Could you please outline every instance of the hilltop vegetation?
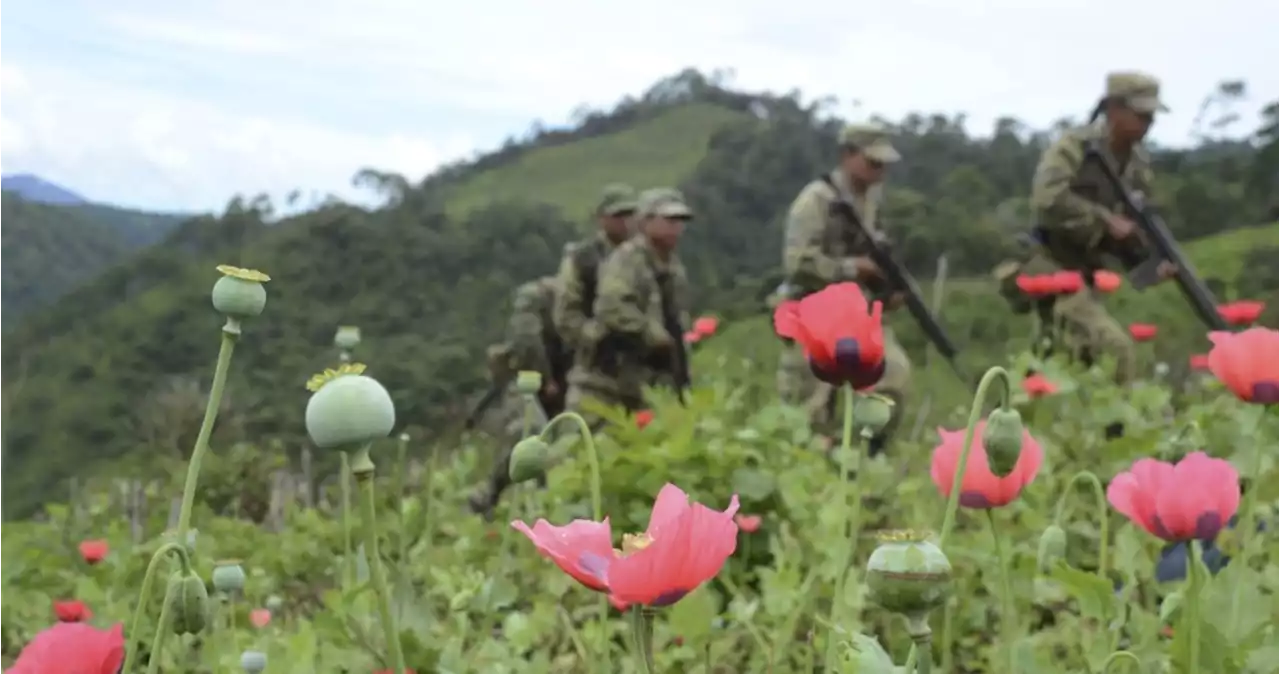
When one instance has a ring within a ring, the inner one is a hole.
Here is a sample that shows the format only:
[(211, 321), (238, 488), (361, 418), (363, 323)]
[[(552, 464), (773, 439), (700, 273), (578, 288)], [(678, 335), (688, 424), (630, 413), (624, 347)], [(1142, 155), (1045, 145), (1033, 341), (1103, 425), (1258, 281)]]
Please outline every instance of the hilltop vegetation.
[[(552, 272), (564, 242), (585, 232), (592, 195), (606, 182), (675, 183), (685, 191), (699, 216), (683, 243), (700, 306), (732, 319), (757, 312), (759, 290), (779, 262), (782, 213), (800, 186), (830, 166), (840, 121), (797, 97), (736, 93), (697, 73), (685, 72), (608, 111), (586, 114), (577, 129), (536, 132), (474, 162), (448, 167), (416, 186), (397, 176), (366, 171), (362, 179), (387, 196), (387, 206), (370, 210), (336, 203), (268, 225), (270, 204), (235, 200), (221, 216), (189, 219), (163, 241), (63, 297), (4, 335), (5, 439), (4, 507), (7, 517), (28, 512), (59, 480), (103, 466), (126, 470), (122, 457), (174, 456), (185, 452), (198, 427), (208, 373), (208, 346), (217, 340), (218, 322), (208, 309), (208, 291), (219, 262), (259, 268), (272, 275), (270, 307), (237, 352), (226, 408), (213, 441), (216, 448), (250, 435), (300, 447), (305, 378), (335, 359), (330, 342), (336, 324), (359, 324), (367, 335), (360, 353), (396, 397), (401, 423), (447, 433), (483, 380), (482, 350), (500, 331), (511, 289), (519, 282)], [(1026, 181), (1050, 132), (1029, 132), (1013, 119), (1001, 120), (988, 138), (967, 135), (960, 116), (918, 114), (893, 122), (906, 163), (895, 169), (886, 213), (905, 262), (922, 276), (931, 275), (938, 252), (946, 251), (951, 277), (981, 275), (1016, 249), (1013, 234), (1026, 220)], [(1201, 148), (1156, 153), (1160, 191), (1170, 197), (1169, 226), (1184, 240), (1211, 236), (1237, 225), (1262, 222), (1275, 185), (1273, 106), (1257, 139), (1207, 141)], [(960, 284), (949, 292), (945, 319), (987, 342), (1026, 334), (982, 284)], [(1237, 253), (1210, 244), (1207, 261), (1229, 294), (1252, 294), (1254, 277), (1239, 270), (1263, 268), (1275, 278), (1275, 225), (1259, 230)], [(918, 356), (920, 342), (905, 323), (900, 330)], [(1142, 302), (1143, 311), (1164, 311), (1154, 303)], [(1189, 313), (1171, 302), (1183, 322)]]

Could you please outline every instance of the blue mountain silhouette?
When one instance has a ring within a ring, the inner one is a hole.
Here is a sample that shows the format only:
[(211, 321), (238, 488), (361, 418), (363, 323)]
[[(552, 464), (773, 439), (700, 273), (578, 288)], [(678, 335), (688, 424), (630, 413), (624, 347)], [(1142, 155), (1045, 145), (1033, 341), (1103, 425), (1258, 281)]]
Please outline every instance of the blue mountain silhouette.
[(81, 205), (90, 203), (88, 199), (68, 189), (32, 174), (14, 174), (0, 177), (0, 189), (14, 192), (28, 201), (57, 205)]

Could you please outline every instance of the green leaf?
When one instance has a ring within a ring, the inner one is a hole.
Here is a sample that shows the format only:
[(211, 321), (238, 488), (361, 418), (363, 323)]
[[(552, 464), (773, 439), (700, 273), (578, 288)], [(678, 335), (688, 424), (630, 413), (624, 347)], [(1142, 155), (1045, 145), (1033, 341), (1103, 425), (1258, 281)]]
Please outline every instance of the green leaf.
[(688, 641), (698, 643), (709, 637), (713, 621), (720, 613), (715, 599), (707, 588), (704, 586), (686, 596), (673, 606), (668, 615), (668, 625), (673, 632)]
[(734, 489), (744, 501), (765, 501), (776, 489), (777, 481), (773, 475), (759, 470), (747, 468), (740, 468), (734, 471), (732, 478)]
[(1061, 584), (1063, 590), (1077, 601), (1082, 616), (1100, 621), (1104, 621), (1115, 601), (1111, 583), (1095, 574), (1081, 571), (1067, 565), (1063, 562), (1059, 561), (1049, 575)]

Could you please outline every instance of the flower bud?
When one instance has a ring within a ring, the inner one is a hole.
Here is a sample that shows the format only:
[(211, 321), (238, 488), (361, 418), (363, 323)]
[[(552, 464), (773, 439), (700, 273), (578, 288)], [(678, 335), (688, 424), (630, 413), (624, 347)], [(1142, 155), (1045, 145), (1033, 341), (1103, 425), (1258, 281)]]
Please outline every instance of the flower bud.
[(223, 561), (216, 563), (212, 575), (212, 580), (215, 590), (222, 593), (238, 592), (243, 590), (246, 579), (246, 574), (238, 561)]
[(258, 674), (266, 669), (267, 659), (264, 653), (256, 651), (246, 651), (241, 654), (240, 663), (242, 669), (248, 674)]
[(987, 454), (990, 470), (996, 475), (1002, 477), (1011, 473), (1017, 462), (1022, 450), (1024, 427), (1019, 413), (1013, 409), (999, 408), (990, 413), (985, 423), (981, 440)]
[(258, 316), (264, 310), (267, 298), (267, 294), (263, 284), (271, 279), (264, 273), (255, 270), (243, 269), (228, 265), (220, 265), (216, 269), (224, 275), (215, 284), (211, 293), (212, 303), (216, 310), (228, 317), (240, 319)]
[(395, 424), (395, 407), (389, 393), (377, 380), (361, 374), (365, 366), (358, 364), (349, 364), (313, 377), (307, 387), (314, 392), (308, 402), (305, 413), (305, 423), (309, 436), (320, 449), (353, 449), (389, 435)]
[(854, 407), (854, 425), (869, 435), (875, 435), (884, 429), (889, 423), (892, 418), (895, 403), (893, 399), (882, 395), (873, 394), (860, 395)]
[(361, 338), (360, 328), (355, 326), (341, 326), (336, 329), (334, 340), (334, 344), (338, 349), (349, 350), (353, 349), (360, 344)]
[(549, 445), (539, 436), (535, 435), (530, 437), (523, 439), (514, 446), (511, 453), (508, 469), (510, 478), (513, 483), (520, 483), (537, 478), (544, 473), (551, 453)]
[(1040, 571), (1048, 571), (1059, 561), (1065, 558), (1067, 545), (1067, 536), (1065, 531), (1055, 523), (1046, 528), (1042, 533), (1039, 542), (1037, 554), (1037, 563)]
[(919, 617), (944, 603), (951, 591), (952, 566), (942, 550), (920, 533), (905, 531), (882, 535), (881, 543), (872, 553), (866, 564), (866, 581), (871, 599), (885, 609), (909, 617)]
[(279, 612), (283, 605), (283, 601), (278, 595), (270, 595), (265, 602), (265, 607), (273, 613)]
[(169, 579), (166, 595), (173, 634), (196, 634), (203, 630), (207, 622), (208, 608), (208, 593), (204, 582), (198, 575), (191, 573), (185, 575), (176, 571)]
[(536, 395), (540, 390), (542, 386), (542, 377), (541, 373), (534, 371), (520, 371), (517, 376), (516, 383), (516, 387), (519, 393), (526, 395)]

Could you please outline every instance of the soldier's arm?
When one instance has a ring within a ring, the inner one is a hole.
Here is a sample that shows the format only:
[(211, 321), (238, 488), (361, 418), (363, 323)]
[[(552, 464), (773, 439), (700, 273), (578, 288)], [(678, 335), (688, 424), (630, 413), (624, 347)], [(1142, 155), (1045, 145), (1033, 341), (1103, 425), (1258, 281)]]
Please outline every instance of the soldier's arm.
[(840, 259), (828, 255), (823, 248), (827, 212), (827, 203), (816, 188), (806, 187), (792, 204), (787, 215), (785, 230), (783, 267), (787, 278), (792, 279), (803, 285), (820, 286), (851, 278), (857, 274), (852, 258)]
[(668, 337), (662, 322), (660, 300), (654, 301), (657, 290), (648, 280), (645, 259), (640, 255), (617, 251), (601, 264), (594, 318), (609, 332), (638, 337), (648, 346), (659, 346), (669, 342)]
[(542, 335), (541, 298), (536, 288), (526, 285), (519, 288), (516, 292), (512, 314), (507, 327), (507, 339), (512, 352), (517, 370), (537, 371), (542, 374), (544, 382), (550, 381), (552, 374)]
[(1053, 144), (1042, 156), (1035, 173), (1030, 200), (1031, 208), (1038, 213), (1044, 226), (1053, 229), (1062, 229), (1085, 232), (1099, 236), (1104, 232), (1109, 212), (1106, 208), (1071, 191), (1070, 187), (1085, 158), (1085, 149), (1077, 138), (1067, 136)]
[(560, 289), (553, 304), (553, 321), (557, 332), (574, 348), (580, 348), (584, 327), (587, 320), (582, 304), (584, 300), (583, 284), (573, 257), (574, 251), (572, 247), (566, 247), (557, 275)]

